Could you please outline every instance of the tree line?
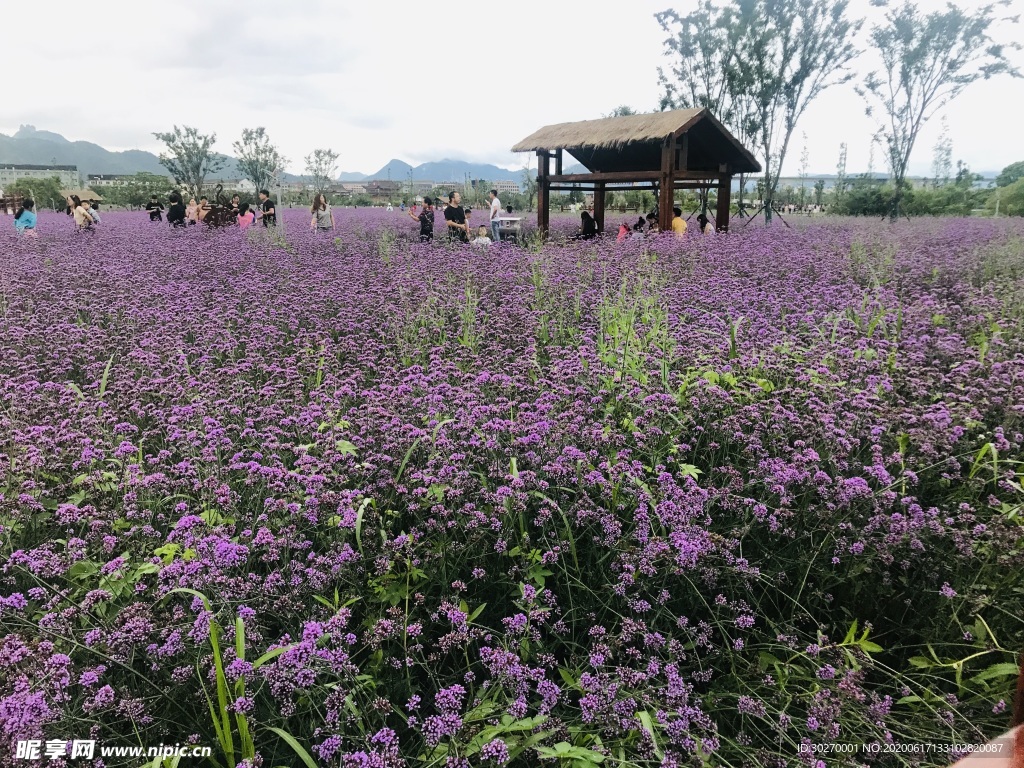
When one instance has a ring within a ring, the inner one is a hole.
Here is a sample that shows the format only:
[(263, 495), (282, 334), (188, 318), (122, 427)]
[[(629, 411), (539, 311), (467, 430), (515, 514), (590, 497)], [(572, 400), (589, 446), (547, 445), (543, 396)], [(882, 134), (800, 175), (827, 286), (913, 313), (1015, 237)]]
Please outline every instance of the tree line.
[[(687, 14), (668, 9), (655, 15), (667, 38), (665, 43), (668, 66), (657, 70), (663, 92), (660, 108), (708, 108), (744, 145), (755, 147), (763, 162), (764, 217), (771, 222), (782, 168), (800, 119), (814, 100), (829, 88), (856, 80), (850, 64), (865, 51), (858, 47), (863, 22), (849, 18), (847, 0), (696, 0)], [(868, 34), (869, 48), (881, 61), (881, 69), (870, 72), (854, 87), (877, 126), (876, 138), (883, 147), (890, 175), (885, 211), (893, 220), (903, 212), (910, 194), (906, 180), (911, 155), (923, 125), (974, 82), (998, 75), (1022, 76), (1007, 58), (1007, 49), (1020, 49), (1020, 44), (997, 45), (988, 34), (994, 23), (1016, 23), (1017, 17), (997, 17), (997, 11), (1006, 1), (983, 4), (970, 13), (950, 3), (945, 10), (923, 14), (912, 0), (894, 6), (887, 0), (872, 0), (872, 5), (886, 9), (883, 21), (873, 26)]]

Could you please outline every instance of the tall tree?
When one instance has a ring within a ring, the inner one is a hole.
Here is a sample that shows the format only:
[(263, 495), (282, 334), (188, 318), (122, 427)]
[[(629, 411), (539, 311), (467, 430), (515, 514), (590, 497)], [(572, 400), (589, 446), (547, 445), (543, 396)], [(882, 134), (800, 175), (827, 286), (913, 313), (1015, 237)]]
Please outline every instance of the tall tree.
[(834, 190), (835, 197), (837, 204), (841, 204), (847, 188), (848, 180), (846, 167), (847, 159), (847, 145), (845, 142), (840, 144), (840, 153), (837, 167), (836, 180)]
[(933, 149), (933, 187), (944, 186), (949, 183), (952, 172), (952, 142), (949, 135), (948, 122), (945, 116), (943, 116), (941, 133), (937, 142)]
[[(972, 83), (1001, 73), (1019, 77), (1021, 73), (1006, 59), (1005, 46), (994, 43), (988, 33), (994, 19), (996, 3), (988, 3), (970, 14), (950, 2), (945, 10), (921, 15), (915, 3), (905, 0), (899, 7), (887, 10), (884, 23), (872, 27), (870, 39), (882, 60), (882, 73), (869, 73), (858, 92), (865, 98), (869, 117), (879, 111), (882, 122), (879, 133), (887, 152), (887, 160), (893, 176), (893, 193), (889, 211), (890, 220), (898, 218), (905, 191), (907, 170), (914, 145), (924, 123)], [(888, 0), (873, 0), (875, 5), (888, 7)], [(1012, 49), (1020, 49), (1020, 44), (1011, 44)]]
[(798, 122), (810, 104), (827, 88), (847, 82), (854, 77), (848, 65), (859, 54), (853, 43), (862, 23), (847, 18), (848, 0), (731, 0), (737, 16), (734, 23), (738, 32), (738, 52), (731, 65), (739, 71), (733, 76), (743, 78), (743, 91), (752, 98), (757, 125), (756, 139), (764, 159), (764, 210), (766, 224), (771, 222), (773, 201), (792, 136)]
[(329, 149), (316, 149), (305, 158), (305, 172), (311, 177), (315, 193), (326, 193), (326, 191), (337, 175), (338, 170), (337, 161), (340, 155)]
[(236, 154), (238, 167), (243, 176), (252, 182), (256, 190), (268, 188), (275, 176), (277, 169), (282, 168), (288, 161), (270, 141), (263, 126), (252, 129), (243, 129), (241, 140), (233, 143), (233, 148)]
[(176, 183), (182, 186), (188, 194), (198, 197), (201, 193), (205, 177), (223, 168), (226, 159), (211, 152), (217, 134), (201, 135), (196, 128), (188, 126), (181, 128), (175, 125), (171, 133), (153, 133), (155, 137), (166, 145), (166, 151), (159, 154), (159, 161), (173, 177)]
[(1012, 185), (1020, 179), (1024, 177), (1024, 161), (1018, 161), (1004, 168), (996, 178), (996, 183), (997, 187), (1003, 187)]
[(806, 132), (803, 132), (802, 136), (803, 140), (803, 147), (801, 152), (799, 173), (801, 186), (799, 195), (800, 197), (800, 204), (804, 205), (806, 201), (806, 183), (808, 175), (809, 155), (809, 151)]

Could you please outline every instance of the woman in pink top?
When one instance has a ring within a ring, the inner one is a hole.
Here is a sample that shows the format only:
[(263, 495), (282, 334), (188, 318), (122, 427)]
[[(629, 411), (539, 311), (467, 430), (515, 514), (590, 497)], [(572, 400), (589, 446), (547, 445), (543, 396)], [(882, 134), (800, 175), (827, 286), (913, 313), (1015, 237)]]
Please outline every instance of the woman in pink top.
[(239, 206), (239, 212), (237, 216), (237, 220), (241, 230), (245, 230), (255, 221), (255, 216), (253, 212), (249, 210), (249, 203), (241, 203)]

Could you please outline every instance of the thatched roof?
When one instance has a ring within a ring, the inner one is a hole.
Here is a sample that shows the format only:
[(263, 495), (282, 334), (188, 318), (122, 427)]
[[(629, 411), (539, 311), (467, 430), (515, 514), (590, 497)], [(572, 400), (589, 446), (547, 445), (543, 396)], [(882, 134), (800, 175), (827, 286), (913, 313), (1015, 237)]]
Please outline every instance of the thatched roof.
[(684, 134), (689, 134), (688, 168), (694, 170), (716, 170), (721, 163), (728, 163), (732, 172), (759, 172), (762, 168), (752, 154), (706, 109), (684, 109), (556, 124), (543, 127), (518, 143), (511, 150), (515, 152), (562, 149), (567, 150), (591, 170), (657, 170), (660, 166), (660, 143), (669, 137), (678, 138)]
[(645, 114), (623, 116), (555, 124), (543, 127), (512, 147), (512, 152), (576, 148), (580, 147), (615, 148), (634, 142), (661, 141), (688, 123), (704, 110), (685, 109)]
[(70, 196), (77, 196), (80, 200), (99, 201), (103, 201), (102, 197), (90, 188), (85, 188), (81, 189), (64, 189), (60, 190), (61, 194), (66, 198)]

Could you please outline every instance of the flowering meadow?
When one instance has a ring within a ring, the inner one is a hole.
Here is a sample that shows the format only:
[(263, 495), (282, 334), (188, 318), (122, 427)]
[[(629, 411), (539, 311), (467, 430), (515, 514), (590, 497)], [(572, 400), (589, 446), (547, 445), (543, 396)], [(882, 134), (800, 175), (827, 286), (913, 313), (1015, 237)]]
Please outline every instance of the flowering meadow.
[(95, 739), (104, 744), (213, 746), (209, 765), (371, 768), (552, 765), (573, 768), (720, 766), (947, 765), (955, 755), (901, 750), (899, 745), (977, 743), (1004, 732), (1024, 638), (1024, 417), (1024, 225), (1000, 220), (828, 223), (793, 230), (750, 226), (726, 235), (611, 243), (566, 241), (577, 219), (558, 219), (552, 241), (478, 248), (413, 243), (416, 224), (396, 211), (341, 211), (334, 235), (310, 232), (305, 212), (288, 211), (284, 231), (174, 231), (139, 214), (108, 213), (96, 234), (78, 234), (61, 214), (40, 215), (38, 239), (20, 239), (0, 217), (0, 766), (14, 765), (17, 740)]

